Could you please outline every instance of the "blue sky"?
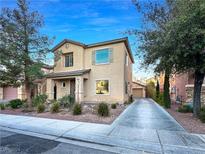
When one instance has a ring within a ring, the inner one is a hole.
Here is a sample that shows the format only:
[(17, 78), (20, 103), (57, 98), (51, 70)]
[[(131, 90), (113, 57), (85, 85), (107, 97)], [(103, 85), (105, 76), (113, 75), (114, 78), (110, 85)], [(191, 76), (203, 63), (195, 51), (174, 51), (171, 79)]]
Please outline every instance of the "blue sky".
[[(140, 14), (138, 14), (134, 6), (130, 0), (30, 0), (30, 8), (37, 11), (44, 16), (45, 26), (41, 30), (42, 33), (47, 35), (51, 37), (55, 36), (55, 40), (53, 45), (51, 47), (55, 45), (59, 42), (66, 38), (72, 39), (86, 44), (102, 41), (114, 39), (121, 37), (127, 37), (124, 33), (126, 30), (131, 29), (142, 28), (142, 19)], [(136, 77), (142, 78), (149, 77), (153, 74), (151, 69), (147, 70), (141, 68), (140, 65), (141, 60), (136, 56), (136, 49), (137, 45), (135, 37), (128, 36), (132, 50), (135, 59), (135, 63), (133, 67), (133, 71)], [(0, 0), (0, 7), (8, 7), (12, 8), (16, 6), (16, 0)], [(48, 55), (48, 62), (52, 64), (53, 59), (52, 55)]]

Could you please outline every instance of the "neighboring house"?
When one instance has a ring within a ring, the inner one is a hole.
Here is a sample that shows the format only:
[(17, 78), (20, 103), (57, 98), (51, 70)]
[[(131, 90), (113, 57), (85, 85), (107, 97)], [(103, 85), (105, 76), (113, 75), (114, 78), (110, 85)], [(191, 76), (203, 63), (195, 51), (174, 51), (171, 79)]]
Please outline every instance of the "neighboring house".
[[(179, 101), (188, 102), (192, 101), (193, 97), (194, 83), (194, 73), (192, 72), (186, 72), (188, 73), (177, 74), (173, 75), (171, 79), (170, 78), (171, 97), (173, 101)], [(205, 79), (204, 82), (202, 86), (201, 99), (202, 102), (205, 103)]]
[(143, 83), (139, 81), (133, 81), (132, 84), (133, 82), (132, 87), (132, 92), (133, 98), (139, 98), (146, 97), (146, 85)]
[[(176, 74), (172, 74), (169, 80), (170, 86), (170, 95), (172, 102), (191, 102), (193, 98), (194, 82), (194, 73), (192, 72), (188, 72), (186, 73)], [(164, 80), (164, 75), (162, 72), (157, 78), (159, 82), (160, 87), (160, 91), (163, 92)], [(204, 83), (202, 86), (201, 100), (205, 103), (205, 81), (204, 79)]]
[[(58, 99), (66, 95), (74, 95), (76, 102), (99, 102), (103, 101), (110, 102), (119, 102), (121, 103), (128, 100), (132, 93), (132, 65), (134, 61), (129, 44), (127, 37), (113, 40), (86, 45), (82, 43), (66, 39), (59, 43), (52, 49), (55, 55), (56, 55), (54, 69), (53, 73), (47, 74), (46, 85), (46, 93), (49, 99)], [(57, 56), (60, 58), (56, 58)]]
[[(23, 100), (26, 99), (25, 89), (24, 85), (22, 85), (18, 87), (8, 86), (0, 87), (0, 100), (3, 100), (7, 101), (5, 100), (19, 99)], [(53, 67), (52, 66), (44, 65), (42, 67), (42, 71), (46, 74), (51, 72), (53, 69)], [(35, 88), (32, 94), (34, 95), (38, 93), (34, 92), (36, 91)]]

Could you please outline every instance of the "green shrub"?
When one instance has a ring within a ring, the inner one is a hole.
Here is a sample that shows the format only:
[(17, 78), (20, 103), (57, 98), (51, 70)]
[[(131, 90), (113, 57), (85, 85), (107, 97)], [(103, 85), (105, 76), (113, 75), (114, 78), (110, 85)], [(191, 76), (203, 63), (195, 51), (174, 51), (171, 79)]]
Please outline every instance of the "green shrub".
[(65, 96), (60, 99), (59, 98), (59, 102), (62, 107), (67, 107), (65, 108), (72, 107), (75, 101), (73, 96), (69, 95), (68, 95), (66, 96)]
[(160, 93), (158, 99), (157, 96), (155, 100), (159, 105), (164, 106), (163, 99), (164, 101), (163, 97), (163, 93)]
[(205, 107), (204, 105), (201, 109), (202, 112), (205, 112)]
[(133, 102), (133, 96), (131, 94), (128, 99), (128, 102), (131, 103)]
[(47, 96), (46, 94), (42, 94), (35, 96), (32, 100), (33, 107), (34, 106), (38, 106), (40, 104), (44, 104), (46, 102)]
[(19, 99), (14, 99), (16, 100), (11, 100), (8, 105), (9, 106), (14, 109), (20, 108), (23, 104), (23, 102)]
[(183, 105), (178, 108), (178, 112), (187, 113), (193, 112), (193, 108), (189, 105), (183, 104), (185, 105)]
[(45, 105), (43, 104), (38, 104), (37, 107), (37, 112), (40, 113), (44, 112), (45, 110)]
[(203, 107), (202, 106), (201, 111), (199, 115), (199, 119), (200, 119), (202, 123), (205, 123), (205, 107)]
[(111, 108), (114, 109), (118, 108), (117, 107), (117, 105), (118, 104), (115, 103), (111, 104)]
[(109, 108), (107, 104), (103, 102), (99, 104), (98, 109), (98, 114), (101, 116), (108, 116), (109, 114)]
[(156, 90), (155, 85), (156, 84), (152, 81), (148, 82), (150, 83), (147, 83), (146, 88), (146, 97), (150, 98), (155, 99)]
[(199, 117), (202, 123), (205, 123), (205, 111), (201, 111)]
[(50, 111), (52, 112), (50, 113), (55, 113), (59, 112), (60, 105), (56, 100), (52, 105)]
[(82, 109), (81, 104), (77, 103), (74, 105), (73, 111), (73, 115), (80, 115), (82, 113)]
[(4, 110), (5, 109), (5, 105), (4, 104), (0, 104), (0, 110)]

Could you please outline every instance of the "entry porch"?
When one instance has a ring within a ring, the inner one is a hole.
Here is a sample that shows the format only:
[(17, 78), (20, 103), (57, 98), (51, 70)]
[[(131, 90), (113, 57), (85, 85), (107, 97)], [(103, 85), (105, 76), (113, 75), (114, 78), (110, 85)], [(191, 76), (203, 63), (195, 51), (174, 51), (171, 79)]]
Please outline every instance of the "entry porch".
[(48, 99), (53, 100), (53, 99), (57, 100), (61, 98), (66, 95), (70, 95), (74, 97), (76, 102), (80, 102), (84, 101), (85, 91), (85, 84), (88, 79), (89, 73), (90, 70), (83, 70), (79, 71), (66, 72), (56, 73), (52, 73), (47, 76), (47, 80), (46, 94), (48, 95)]

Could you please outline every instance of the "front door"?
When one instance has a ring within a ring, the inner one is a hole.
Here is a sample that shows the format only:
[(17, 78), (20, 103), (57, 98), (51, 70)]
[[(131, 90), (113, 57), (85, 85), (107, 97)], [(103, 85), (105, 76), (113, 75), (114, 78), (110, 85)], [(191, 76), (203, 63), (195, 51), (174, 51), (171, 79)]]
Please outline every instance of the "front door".
[(74, 97), (75, 97), (75, 80), (70, 80), (70, 95)]

